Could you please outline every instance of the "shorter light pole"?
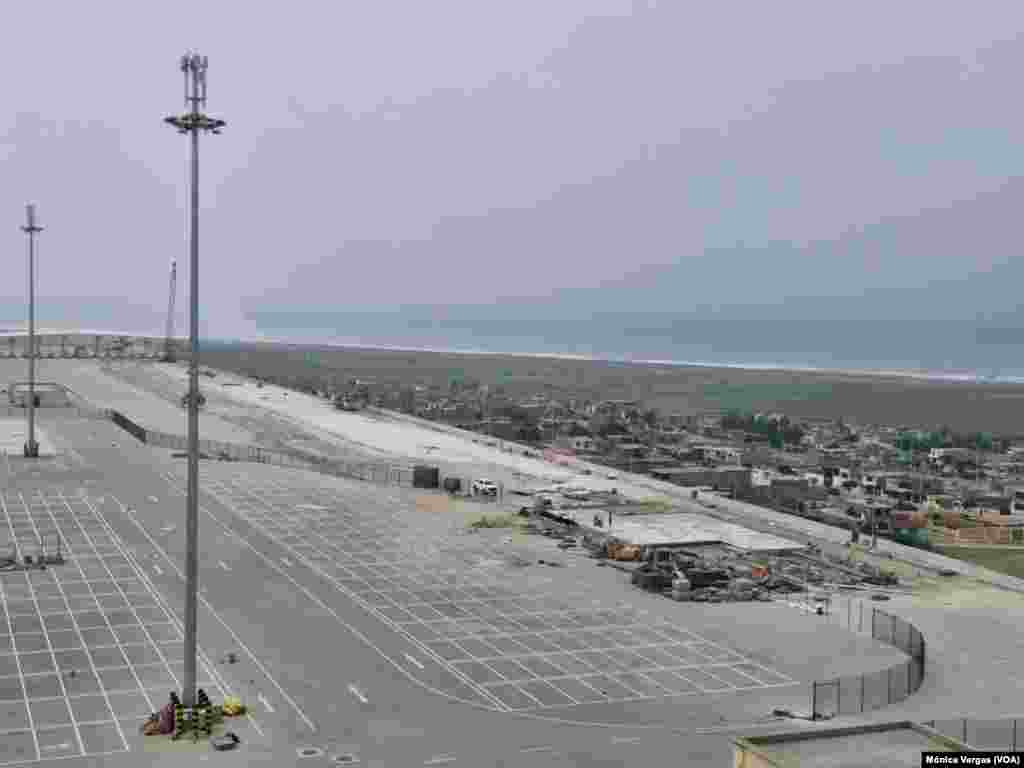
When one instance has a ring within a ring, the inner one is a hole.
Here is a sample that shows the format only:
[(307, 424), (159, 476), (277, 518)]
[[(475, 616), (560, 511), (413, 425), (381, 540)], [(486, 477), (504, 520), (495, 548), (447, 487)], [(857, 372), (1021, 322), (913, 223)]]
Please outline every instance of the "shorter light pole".
[(34, 311), (34, 297), (35, 276), (34, 272), (35, 254), (35, 234), (42, 231), (42, 227), (36, 224), (34, 203), (26, 205), (27, 223), (21, 228), (28, 236), (29, 286), (29, 334), (28, 338), (29, 376), (28, 411), (28, 434), (24, 449), (25, 458), (38, 458), (38, 444), (35, 439), (35, 359), (36, 353)]

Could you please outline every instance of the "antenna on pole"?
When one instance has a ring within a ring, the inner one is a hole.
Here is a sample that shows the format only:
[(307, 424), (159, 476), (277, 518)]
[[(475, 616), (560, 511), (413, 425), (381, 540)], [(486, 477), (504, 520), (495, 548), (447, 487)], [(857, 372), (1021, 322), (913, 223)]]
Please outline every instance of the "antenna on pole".
[(35, 235), (42, 231), (42, 227), (37, 225), (34, 204), (30, 203), (26, 205), (26, 225), (21, 228), (28, 235), (29, 285), (29, 324), (28, 347), (29, 373), (29, 388), (27, 408), (28, 434), (24, 449), (24, 455), (28, 458), (38, 458), (38, 445), (35, 439), (35, 360), (36, 356), (35, 323)]
[[(208, 59), (195, 53), (188, 53), (180, 59), (180, 68), (184, 75), (185, 101), (189, 111), (183, 115), (164, 118), (166, 122), (175, 127), (179, 133), (190, 135), (191, 161), (190, 301), (190, 346), (188, 408), (188, 463), (186, 509), (186, 575), (184, 637), (184, 670), (181, 702), (190, 709), (196, 704), (198, 558), (199, 384), (198, 380), (199, 336), (198, 281), (199, 261), (199, 135), (205, 132), (218, 134), (225, 125), (225, 121), (208, 117), (199, 110), (206, 104)], [(169, 328), (173, 318), (172, 311), (176, 270), (172, 265), (171, 290), (169, 298)]]

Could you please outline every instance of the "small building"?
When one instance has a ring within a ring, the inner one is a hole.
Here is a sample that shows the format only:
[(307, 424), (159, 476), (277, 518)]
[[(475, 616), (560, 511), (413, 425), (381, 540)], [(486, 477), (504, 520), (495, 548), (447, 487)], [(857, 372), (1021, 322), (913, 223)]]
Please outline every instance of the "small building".
[(729, 446), (715, 445), (709, 445), (705, 444), (692, 446), (689, 453), (699, 460), (716, 463), (729, 464), (740, 464), (741, 452), (738, 450)]
[[(54, 382), (38, 382), (34, 384), (36, 407), (65, 407), (71, 405), (67, 390), (61, 385)], [(12, 406), (21, 407), (28, 407), (29, 386), (27, 382), (13, 382), (8, 387), (9, 402)]]
[(597, 447), (596, 441), (592, 436), (586, 435), (566, 435), (558, 437), (555, 443), (557, 446), (571, 450), (577, 453), (591, 453), (596, 451)]
[(875, 768), (881, 766), (900, 768), (919, 768), (922, 764), (922, 752), (971, 752), (970, 747), (927, 726), (906, 721), (819, 729), (804, 729), (787, 732), (743, 737), (734, 740), (734, 768), (782, 768), (796, 765), (839, 766), (846, 768)]

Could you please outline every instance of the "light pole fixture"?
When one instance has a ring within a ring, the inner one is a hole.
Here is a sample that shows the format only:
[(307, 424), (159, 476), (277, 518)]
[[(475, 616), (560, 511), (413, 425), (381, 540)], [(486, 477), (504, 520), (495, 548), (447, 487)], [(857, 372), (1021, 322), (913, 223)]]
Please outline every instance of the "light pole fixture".
[(184, 98), (189, 111), (182, 115), (165, 118), (165, 122), (175, 127), (179, 132), (191, 135), (191, 221), (190, 244), (190, 309), (191, 313), (188, 412), (188, 471), (186, 513), (186, 567), (184, 677), (181, 700), (186, 709), (196, 705), (198, 553), (198, 475), (199, 447), (198, 428), (199, 400), (198, 372), (199, 342), (198, 301), (199, 209), (199, 136), (201, 132), (219, 133), (225, 125), (224, 121), (208, 117), (200, 111), (206, 104), (208, 58), (192, 53), (181, 57), (180, 68), (184, 76)]
[(35, 438), (35, 360), (36, 356), (35, 325), (35, 235), (44, 229), (36, 223), (35, 204), (27, 204), (26, 209), (27, 218), (26, 225), (21, 228), (28, 235), (29, 289), (29, 324), (28, 347), (29, 386), (28, 401), (28, 431), (27, 440), (24, 446), (24, 456), (30, 458), (38, 458), (38, 444)]

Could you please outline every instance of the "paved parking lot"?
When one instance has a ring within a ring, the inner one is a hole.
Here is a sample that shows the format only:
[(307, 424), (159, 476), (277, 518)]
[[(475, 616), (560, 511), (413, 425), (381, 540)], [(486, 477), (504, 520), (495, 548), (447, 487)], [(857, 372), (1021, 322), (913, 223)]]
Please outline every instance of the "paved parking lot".
[[(183, 649), (181, 627), (88, 497), (49, 492), (24, 493), (7, 491), (0, 495), (0, 554), (8, 553), (12, 541), (19, 557), (37, 554), (40, 539), (48, 539), (47, 550), (55, 549), (57, 536), (61, 538), (65, 564), (24, 572), (0, 572), (0, 765), (35, 760), (126, 753), (145, 715), (166, 703), (171, 690), (181, 691)], [(206, 658), (202, 655), (197, 680), (215, 700), (224, 694)]]
[(600, 702), (623, 702), (661, 697), (734, 692), (793, 685), (796, 681), (667, 620), (642, 617), (637, 611), (592, 600), (593, 595), (551, 595), (549, 590), (524, 588), (510, 579), (507, 570), (492, 567), (499, 554), (464, 539), (455, 543), (415, 509), (415, 493), (402, 489), (358, 489), (343, 496), (296, 482), (253, 478), (252, 474), (219, 470), (205, 476), (202, 488), (271, 540), (373, 614), (386, 627), (410, 640), (421, 652), (482, 692), (495, 708), (508, 711), (550, 710)]

